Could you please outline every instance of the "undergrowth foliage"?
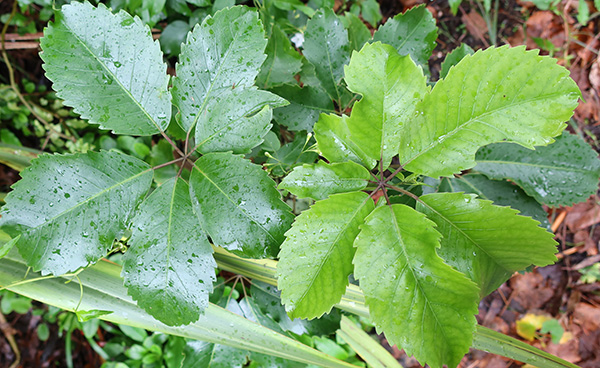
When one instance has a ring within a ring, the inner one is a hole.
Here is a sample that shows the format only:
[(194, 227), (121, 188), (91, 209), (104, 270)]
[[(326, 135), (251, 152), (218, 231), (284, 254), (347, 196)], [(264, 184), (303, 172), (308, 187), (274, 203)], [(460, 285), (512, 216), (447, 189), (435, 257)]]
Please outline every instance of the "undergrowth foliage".
[[(87, 266), (116, 250), (115, 240), (127, 240), (123, 276), (130, 295), (151, 315), (170, 326), (195, 322), (206, 307), (215, 280), (213, 244), (248, 258), (279, 257), (278, 285), (288, 316), (313, 319), (328, 313), (344, 294), (351, 275), (358, 280), (376, 327), (392, 342), (432, 367), (456, 366), (471, 345), (478, 302), (518, 270), (554, 263), (556, 248), (540, 203), (558, 207), (582, 200), (597, 189), (600, 165), (593, 150), (577, 137), (563, 132), (581, 94), (565, 68), (535, 51), (505, 47), (453, 53), (443, 65), (443, 79), (433, 84), (428, 79), (427, 61), (435, 45), (436, 23), (424, 6), (387, 20), (373, 35), (357, 17), (349, 13), (341, 17), (329, 9), (310, 11), (301, 56), (265, 6), (257, 12), (245, 7), (230, 7), (207, 17), (191, 31), (181, 49), (175, 77), (168, 77), (160, 48), (140, 19), (83, 2), (64, 6), (45, 32), (42, 41), (44, 68), (59, 96), (90, 122), (118, 134), (161, 135), (169, 159), (151, 165), (115, 150), (68, 155), (42, 155), (32, 163), (7, 197), (0, 224), (29, 266), (45, 274), (64, 274)], [(278, 146), (271, 119), (297, 133), (298, 143), (282, 147), (278, 157), (296, 155), (287, 168), (298, 164), (310, 137), (300, 131), (314, 132), (319, 161), (314, 154), (282, 180), (278, 188), (317, 201), (295, 219), (266, 170), (243, 156), (257, 147)], [(181, 145), (169, 133), (176, 124)]]

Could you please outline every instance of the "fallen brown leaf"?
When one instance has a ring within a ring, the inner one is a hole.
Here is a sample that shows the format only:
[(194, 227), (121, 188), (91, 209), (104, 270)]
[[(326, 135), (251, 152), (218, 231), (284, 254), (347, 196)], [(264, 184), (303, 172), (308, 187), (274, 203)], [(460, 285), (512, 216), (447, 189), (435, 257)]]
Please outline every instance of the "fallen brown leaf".
[(573, 313), (573, 321), (582, 327), (583, 331), (587, 334), (600, 330), (600, 309), (584, 302), (581, 302), (577, 304)]

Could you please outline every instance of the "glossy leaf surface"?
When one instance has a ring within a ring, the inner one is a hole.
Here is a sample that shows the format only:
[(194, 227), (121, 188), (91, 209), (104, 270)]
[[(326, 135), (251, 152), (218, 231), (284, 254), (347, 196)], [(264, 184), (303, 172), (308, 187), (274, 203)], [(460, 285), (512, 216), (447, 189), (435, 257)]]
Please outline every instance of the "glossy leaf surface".
[(333, 195), (327, 199), (317, 202), (309, 209), (298, 216), (292, 227), (286, 234), (287, 238), (281, 247), (280, 258), (277, 271), (279, 288), (282, 292), (281, 298), (290, 316), (312, 319), (330, 311), (334, 304), (339, 302), (348, 284), (348, 277), (353, 270), (352, 261), (355, 252), (353, 242), (365, 217), (372, 211), (374, 204), (366, 193), (353, 192)]
[(266, 48), (267, 57), (262, 66), (257, 78), (256, 84), (263, 88), (268, 88), (279, 85), (289, 83), (296, 83), (294, 76), (300, 72), (302, 64), (301, 55), (293, 48), (289, 39), (279, 26), (274, 24)]
[(33, 161), (31, 166), (22, 172), (22, 179), (13, 186), (13, 190), (6, 198), (6, 204), (3, 208), (0, 226), (12, 236), (21, 235), (16, 245), (30, 266), (44, 274), (62, 274), (88, 265), (102, 258), (112, 246), (115, 239), (123, 234), (134, 211), (149, 189), (152, 181), (152, 172), (147, 164), (130, 156), (114, 152), (103, 151), (99, 153), (91, 152), (72, 155), (43, 155)]
[(357, 250), (354, 260), (355, 274), (364, 293), (371, 316), (379, 331), (383, 331), (390, 344), (396, 344), (410, 355), (414, 355), (420, 363), (438, 368), (444, 364), (455, 367), (470, 347), (475, 326), (478, 301), (478, 289), (476, 285), (444, 262), (436, 253), (441, 235), (434, 229), (435, 224), (408, 206), (397, 204), (378, 208), (367, 217), (355, 242)]
[(373, 41), (380, 41), (383, 43), (391, 45), (403, 56), (408, 55), (419, 65), (426, 66), (434, 48), (436, 47), (437, 31), (436, 22), (429, 10), (424, 6), (417, 6), (408, 10), (403, 14), (399, 14), (390, 19), (375, 32), (373, 36)]
[(600, 175), (600, 161), (597, 153), (584, 141), (577, 136), (565, 132), (550, 146), (537, 148), (533, 151), (514, 144), (495, 144), (483, 148), (478, 152), (476, 157), (477, 163), (476, 170), (493, 179), (508, 179), (513, 181), (523, 188), (527, 194), (535, 198), (538, 202), (551, 206), (568, 206), (583, 201), (596, 192)]
[(90, 3), (74, 3), (64, 6), (57, 12), (55, 21), (48, 26), (41, 41), (42, 53), (46, 75), (52, 82), (58, 96), (65, 100), (65, 105), (70, 106), (84, 118), (104, 129), (109, 129), (118, 134), (151, 135), (167, 129), (171, 114), (171, 97), (167, 89), (169, 79), (158, 41), (153, 41), (150, 29), (137, 17), (133, 18), (124, 11), (114, 14), (101, 3), (96, 9)]
[(417, 105), (415, 119), (403, 132), (400, 145), (400, 162), (410, 171), (434, 177), (447, 176), (475, 166), (475, 154), (479, 148), (487, 144), (506, 140), (530, 148), (551, 143), (553, 137), (559, 135), (576, 106), (580, 93), (578, 88), (566, 69), (557, 65), (554, 59), (538, 56), (536, 51), (525, 51), (523, 47), (510, 48), (502, 47), (487, 49), (466, 57), (448, 73), (447, 77), (437, 83), (429, 95)]
[(349, 63), (350, 55), (350, 48), (347, 31), (335, 13), (330, 9), (320, 9), (307, 23), (304, 39), (303, 48), (303, 54), (314, 67), (316, 75), (322, 86), (329, 95), (331, 100), (341, 101), (344, 87), (340, 85), (344, 72), (343, 66)]
[(481, 199), (490, 200), (496, 205), (503, 206), (508, 206), (520, 211), (520, 215), (528, 216), (539, 222), (543, 228), (549, 228), (548, 214), (536, 200), (529, 196), (517, 186), (506, 181), (496, 180), (491, 180), (481, 174), (473, 174), (462, 175), (460, 178), (443, 178), (440, 187), (440, 191), (445, 192), (461, 192), (477, 194)]
[(321, 114), (318, 121), (314, 126), (315, 136), (318, 144), (318, 148), (322, 155), (331, 162), (338, 162), (353, 161), (361, 164), (370, 169), (375, 166), (376, 160), (367, 155), (364, 150), (351, 139), (348, 123), (349, 117), (345, 115), (339, 116), (331, 114), (327, 115)]
[(515, 272), (522, 270), (531, 265), (544, 266), (555, 262), (556, 244), (551, 233), (538, 226), (538, 222), (530, 218), (517, 215), (518, 211), (507, 207), (494, 206), (490, 201), (476, 199), (474, 194), (450, 193), (439, 193), (422, 196), (416, 208), (437, 224), (437, 229), (443, 236), (438, 254), (447, 262), (479, 285), (481, 298), (497, 288)]
[(283, 99), (267, 91), (259, 91), (254, 85), (254, 81), (266, 56), (263, 52), (267, 43), (262, 26), (257, 14), (244, 7), (234, 7), (217, 12), (214, 16), (209, 16), (188, 35), (187, 42), (183, 45), (177, 69), (177, 77), (173, 78), (173, 98), (180, 111), (180, 124), (187, 132), (194, 128), (197, 148), (200, 153), (231, 151), (243, 154), (262, 142), (262, 137), (270, 130), (271, 111), (269, 106), (281, 106), (286, 103)]
[(425, 78), (420, 68), (407, 56), (400, 56), (393, 47), (379, 43), (365, 45), (361, 51), (354, 53), (349, 65), (345, 69), (345, 79), (351, 91), (362, 95), (361, 100), (355, 103), (350, 117), (347, 121), (352, 141), (362, 148), (369, 158), (376, 160), (382, 159), (385, 167), (389, 164), (393, 156), (397, 155), (399, 149), (400, 135), (405, 126), (414, 113), (416, 102), (422, 99), (428, 91)]
[(306, 164), (300, 167), (296, 167), (292, 172), (283, 179), (279, 186), (280, 189), (285, 189), (301, 198), (309, 197), (317, 200), (326, 198), (332, 194), (362, 190), (366, 187), (371, 176), (369, 172), (362, 166), (353, 162), (327, 164), (321, 160), (315, 164), (310, 165)]
[(132, 222), (132, 235), (129, 242), (130, 246), (124, 257), (123, 275), (128, 292), (148, 313), (168, 325), (181, 325), (197, 321), (201, 312), (208, 306), (208, 295), (212, 290), (212, 286), (215, 276), (216, 263), (212, 256), (212, 248), (193, 210), (187, 183), (180, 178), (173, 178), (160, 186), (142, 203), (136, 216)]
[[(255, 258), (262, 258), (266, 256), (275, 256), (284, 237), (284, 232), (288, 229), (293, 217), (288, 206), (282, 202), (273, 182), (261, 167), (253, 164), (239, 156), (228, 153), (214, 153), (205, 155), (196, 161), (190, 179), (190, 190), (194, 206), (203, 228), (210, 236), (215, 244), (233, 251), (238, 254)], [(222, 170), (225, 166), (229, 170)]]
[(305, 130), (310, 132), (319, 118), (319, 114), (327, 112), (330, 113), (334, 112), (334, 106), (327, 93), (320, 89), (306, 84), (302, 87), (295, 85), (283, 85), (270, 90), (289, 101), (290, 105), (278, 108), (274, 110), (274, 118), (280, 124), (284, 125), (290, 130), (294, 131)]

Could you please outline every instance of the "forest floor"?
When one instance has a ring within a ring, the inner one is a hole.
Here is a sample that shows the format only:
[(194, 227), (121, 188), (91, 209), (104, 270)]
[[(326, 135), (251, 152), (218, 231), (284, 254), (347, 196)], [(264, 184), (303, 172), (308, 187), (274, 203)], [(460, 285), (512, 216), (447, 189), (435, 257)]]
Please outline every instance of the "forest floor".
[[(480, 305), (478, 321), (482, 325), (523, 340), (533, 345), (583, 367), (600, 367), (600, 270), (588, 268), (600, 262), (600, 199), (596, 194), (583, 203), (572, 206), (549, 209), (548, 216), (559, 245), (558, 262), (551, 266), (536, 269), (530, 273), (514, 275), (510, 280), (483, 300)], [(539, 10), (532, 3), (508, 0), (500, 1), (496, 29), (497, 45), (525, 45), (529, 48), (543, 48), (541, 54), (550, 54), (569, 70), (582, 92), (582, 100), (569, 127), (570, 132), (583, 136), (596, 150), (600, 150), (600, 60), (597, 53), (600, 48), (600, 17), (596, 16), (584, 26), (577, 21), (578, 1), (563, 0), (552, 10)], [(433, 80), (438, 78), (441, 62), (446, 54), (463, 42), (475, 49), (491, 46), (490, 33), (481, 8), (476, 1), (464, 2), (459, 8), (456, 16), (451, 13), (447, 0), (428, 2), (417, 0), (381, 0), (380, 4), (384, 19), (424, 2), (437, 20), (440, 30), (437, 46), (430, 61)], [(64, 353), (64, 344), (52, 344), (38, 341), (36, 330), (38, 316), (12, 313), (6, 316), (7, 323), (0, 322), (4, 334), (0, 334), (0, 356), (9, 357), (12, 351), (5, 335), (13, 335), (18, 342), (24, 367), (57, 366), (50, 362), (57, 362)], [(20, 76), (34, 81), (44, 77), (37, 48), (11, 50), (9, 54)], [(461, 368), (485, 367), (490, 368), (519, 367), (523, 364), (494, 355), (472, 350), (461, 362)], [(100, 365), (97, 356), (76, 331), (73, 336), (77, 350), (73, 351), (74, 363), (76, 367), (94, 367)], [(406, 368), (421, 366), (398, 349), (389, 347), (381, 336), (382, 342)], [(7, 187), (19, 178), (15, 172), (0, 164), (0, 186)], [(555, 319), (559, 328), (555, 327), (549, 334), (535, 329), (546, 319)], [(10, 13), (10, 2), (1, 1), (0, 14)], [(57, 327), (52, 326), (50, 334), (58, 334)], [(532, 326), (535, 333), (527, 333), (527, 328)], [(3, 65), (0, 72), (6, 76)]]

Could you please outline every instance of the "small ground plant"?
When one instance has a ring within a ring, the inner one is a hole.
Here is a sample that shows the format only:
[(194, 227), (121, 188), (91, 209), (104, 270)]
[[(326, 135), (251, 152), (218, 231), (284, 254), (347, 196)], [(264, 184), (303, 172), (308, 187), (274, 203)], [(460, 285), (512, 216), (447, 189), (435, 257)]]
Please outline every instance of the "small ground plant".
[[(171, 327), (193, 323), (206, 310), (215, 279), (213, 245), (247, 258), (279, 258), (278, 286), (289, 317), (315, 318), (327, 313), (340, 301), (353, 274), (363, 292), (373, 321), (389, 340), (431, 367), (456, 366), (473, 342), (478, 302), (519, 270), (554, 263), (556, 248), (540, 205), (568, 205), (585, 199), (597, 189), (600, 165), (593, 150), (578, 138), (563, 132), (581, 96), (575, 83), (555, 60), (521, 47), (492, 48), (472, 53), (465, 47), (447, 57), (440, 82), (428, 81), (427, 61), (435, 45), (436, 23), (423, 6), (390, 19), (372, 35), (355, 14), (336, 15), (331, 9), (301, 10), (306, 22), (301, 56), (292, 46), (284, 29), (294, 25), (275, 16), (279, 11), (266, 1), (257, 11), (237, 5), (207, 17), (189, 33), (172, 78), (168, 76), (159, 45), (139, 18), (83, 2), (64, 6), (43, 34), (41, 55), (46, 73), (59, 97), (84, 118), (118, 135), (161, 136), (162, 157), (151, 164), (114, 149), (68, 155), (42, 155), (31, 163), (6, 199), (0, 225), (13, 238), (3, 249), (4, 255), (13, 245), (34, 271), (55, 275), (76, 272), (126, 247), (122, 275), (130, 296), (152, 316)], [(279, 176), (296, 167), (279, 185), (280, 190), (317, 201), (295, 219), (266, 170), (250, 160), (260, 150), (281, 164), (272, 173)], [(300, 144), (280, 147), (272, 119), (298, 136)], [(317, 153), (305, 154), (314, 131)]]

